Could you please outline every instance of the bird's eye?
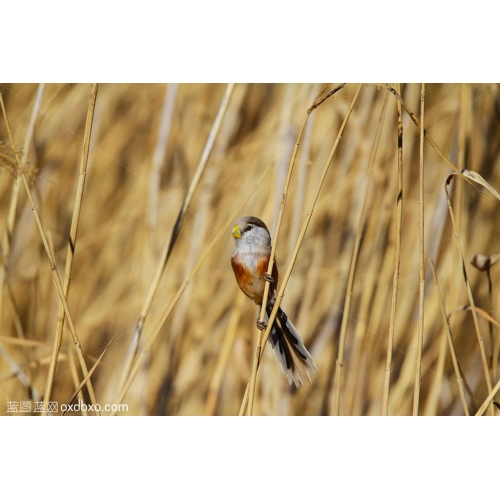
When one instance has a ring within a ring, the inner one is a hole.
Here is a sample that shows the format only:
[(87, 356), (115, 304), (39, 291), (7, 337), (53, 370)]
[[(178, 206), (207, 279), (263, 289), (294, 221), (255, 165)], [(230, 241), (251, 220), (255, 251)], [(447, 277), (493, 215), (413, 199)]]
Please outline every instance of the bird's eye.
[(253, 228), (252, 224), (247, 224), (245, 228), (245, 231), (247, 231)]

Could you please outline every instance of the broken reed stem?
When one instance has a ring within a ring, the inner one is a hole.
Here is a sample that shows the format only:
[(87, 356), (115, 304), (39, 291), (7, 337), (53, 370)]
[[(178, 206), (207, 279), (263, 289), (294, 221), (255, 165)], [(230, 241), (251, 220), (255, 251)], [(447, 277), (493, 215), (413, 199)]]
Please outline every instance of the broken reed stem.
[[(76, 193), (66, 257), (65, 272), (63, 288), (66, 299), (69, 293), (74, 256), (76, 248), (76, 242), (86, 177), (93, 121), (98, 90), (99, 85), (95, 83), (92, 87), (88, 106), (82, 152)], [(59, 351), (60, 351), (65, 315), (64, 307), (60, 304), (57, 321), (51, 360), (46, 381), (44, 395), (44, 410), (43, 415), (47, 415), (47, 409), (50, 399), (52, 390), (52, 386), (57, 366)]]
[(456, 227), (451, 200), (448, 191), (448, 187), (455, 174), (451, 174), (446, 180), (444, 187), (448, 204), (448, 208), (453, 228), (456, 243), (462, 266), (463, 274), (473, 318), (476, 333), (479, 344), (483, 369), (488, 391), (490, 394), (492, 391), (492, 384), (488, 367), (483, 338), (480, 330), (478, 317), (470, 285), (462, 252), (459, 235)]
[(429, 259), (436, 291), (438, 298), (442, 315), (445, 331), (447, 338), (454, 369), (459, 389), (460, 396), (465, 415), (469, 417), (469, 412), (466, 399), (464, 381), (460, 369), (457, 358), (450, 326), (442, 298), (433, 261)]
[[(270, 316), (268, 320), (268, 324), (262, 339), (259, 362), (259, 366), (262, 359), (264, 348), (277, 314), (277, 312), (281, 304), (287, 284), (294, 266), (298, 253), (300, 249), (312, 215), (324, 181), (335, 153), (342, 137), (343, 132), (357, 100), (362, 87), (360, 83), (344, 120), (341, 126), (338, 134), (329, 156), (324, 167), (319, 181), (316, 188), (310, 207), (308, 211), (298, 239), (290, 262), (286, 272), (283, 278), (282, 283)], [(247, 382), (247, 386), (240, 408), (239, 416), (245, 413), (248, 402), (249, 386), (251, 385)]]
[(421, 106), (420, 149), (419, 174), (419, 254), (420, 258), (419, 275), (420, 282), (419, 297), (419, 314), (417, 344), (417, 352), (413, 408), (413, 416), (418, 416), (421, 380), (421, 366), (423, 346), (424, 320), (425, 279), (424, 242), (424, 125), (425, 103), (425, 84), (422, 82), (421, 91)]
[(176, 304), (193, 278), (196, 274), (207, 257), (238, 214), (254, 194), (264, 179), (273, 164), (272, 162), (265, 170), (253, 189), (249, 190), (248, 196), (239, 204), (237, 208), (225, 222), (213, 240), (202, 255), (189, 275), (181, 286), (169, 305), (146, 343), (144, 347), (138, 355), (127, 379), (118, 397), (118, 404), (122, 403), (146, 356)]
[(378, 121), (367, 169), (361, 209), (359, 215), (356, 238), (352, 252), (351, 257), (348, 280), (345, 297), (341, 328), (335, 371), (334, 387), (333, 410), (332, 414), (338, 417), (340, 410), (340, 395), (347, 330), (349, 321), (351, 301), (353, 293), (354, 280), (363, 236), (363, 231), (365, 222), (366, 208), (371, 177), (375, 161), (386, 112), (389, 94), (385, 94), (384, 100), (380, 116)]
[[(85, 359), (82, 352), (81, 346), (65, 296), (53, 255), (51, 250), (44, 230), (35, 204), (21, 163), (18, 155), (6, 112), (2, 93), (0, 93), (0, 103), (4, 119), (11, 144), (17, 163), (19, 172), (18, 173), (21, 177), (28, 197), (38, 230), (40, 234), (42, 241), (51, 269), (53, 277), (57, 290), (60, 299), (63, 304), (77, 353), (82, 371), (84, 376), (88, 375), (88, 371), (85, 363)], [(89, 378), (87, 385), (92, 404), (97, 405), (92, 385)]]
[(119, 394), (123, 393), (125, 384), (130, 375), (133, 364), (136, 356), (143, 327), (149, 312), (165, 268), (178, 237), (187, 211), (194, 193), (197, 188), (212, 152), (213, 148), (235, 84), (228, 84), (222, 99), (206, 143), (199, 163), (172, 230), (169, 240), (166, 241), (154, 276), (149, 288), (137, 322), (133, 336), (126, 357), (119, 388)]
[(346, 86), (347, 84), (344, 83), (339, 85), (329, 92), (323, 96), (318, 96), (315, 100), (312, 106), (308, 109), (307, 113), (309, 114), (315, 109), (337, 92)]
[[(283, 190), (276, 228), (272, 246), (270, 258), (267, 271), (268, 276), (272, 276), (272, 272), (275, 261), (275, 254), (283, 215), (287, 197), (288, 189), (298, 149), (302, 135), (310, 114), (307, 113), (297, 137), (288, 168), (287, 176)], [(252, 416), (256, 381), (260, 355), (262, 347), (262, 340), (264, 332), (259, 330), (260, 341), (255, 350), (255, 355), (253, 361), (252, 371), (250, 379), (250, 388), (248, 410), (248, 415)], [(268, 299), (270, 287), (270, 282), (266, 281), (264, 291), (263, 300), (260, 313), (260, 323), (264, 322), (266, 313), (266, 306)]]
[(396, 98), (402, 105), (416, 126), (420, 129), (422, 129), (425, 136), (433, 148), (442, 160), (446, 164), (459, 175), (463, 177), (471, 184), (473, 183), (464, 176), (460, 170), (445, 156), (435, 142), (422, 125), (418, 119), (395, 89), (389, 85), (385, 84), (381, 84), (382, 88), (384, 88), (393, 94)]
[[(396, 201), (396, 235), (393, 278), (390, 312), (388, 340), (383, 398), (382, 409), (382, 415), (387, 417), (388, 413), (393, 348), (395, 329), (395, 320), (400, 269), (401, 251), (401, 233), (403, 205), (403, 138), (402, 107), (401, 102), (397, 100), (398, 124), (398, 136), (397, 140), (398, 150), (398, 191)], [(400, 94), (400, 84), (397, 84), (397, 90)]]

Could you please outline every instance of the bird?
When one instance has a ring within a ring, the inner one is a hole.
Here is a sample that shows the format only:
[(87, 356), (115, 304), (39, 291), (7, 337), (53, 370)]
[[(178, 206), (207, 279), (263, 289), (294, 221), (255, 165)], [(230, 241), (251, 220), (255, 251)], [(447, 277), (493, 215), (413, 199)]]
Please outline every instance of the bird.
[[(231, 257), (231, 265), (238, 285), (242, 292), (256, 304), (262, 308), (263, 298), (266, 281), (270, 281), (270, 288), (268, 300), (266, 306), (265, 321), (261, 322), (257, 318), (257, 326), (260, 330), (264, 330), (276, 300), (276, 293), (279, 275), (276, 261), (274, 261), (271, 276), (267, 273), (272, 250), (271, 238), (268, 228), (262, 220), (253, 216), (246, 216), (239, 219), (232, 230), (232, 235), (235, 241), (235, 248)], [(303, 385), (306, 378), (312, 381), (311, 377), (316, 375), (318, 370), (300, 335), (284, 311), (279, 307), (268, 339), (278, 362), (290, 385), (294, 382), (296, 387)]]

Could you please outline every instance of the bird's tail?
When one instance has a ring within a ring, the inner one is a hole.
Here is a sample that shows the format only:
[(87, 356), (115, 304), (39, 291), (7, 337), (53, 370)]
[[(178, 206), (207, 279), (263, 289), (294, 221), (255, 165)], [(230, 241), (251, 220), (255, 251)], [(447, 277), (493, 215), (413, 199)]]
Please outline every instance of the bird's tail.
[[(279, 308), (268, 339), (272, 346), (276, 358), (283, 372), (291, 385), (293, 381), (297, 387), (304, 384), (306, 378), (310, 380), (318, 371), (311, 356), (305, 347), (303, 340), (298, 332), (283, 310)], [(269, 304), (266, 309), (266, 321), (268, 320), (272, 310), (273, 304)]]

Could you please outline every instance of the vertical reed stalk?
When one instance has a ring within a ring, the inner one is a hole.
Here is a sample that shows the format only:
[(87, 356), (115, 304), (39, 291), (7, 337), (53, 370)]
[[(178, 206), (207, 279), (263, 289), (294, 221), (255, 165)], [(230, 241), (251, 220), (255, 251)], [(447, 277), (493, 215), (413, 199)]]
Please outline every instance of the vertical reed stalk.
[(233, 307), (227, 330), (224, 339), (221, 350), (213, 376), (210, 383), (208, 396), (205, 407), (205, 415), (214, 415), (219, 395), (224, 373), (232, 350), (244, 302), (247, 300), (244, 294), (239, 294)]
[[(81, 159), (76, 193), (69, 239), (67, 250), (64, 281), (63, 288), (66, 299), (69, 293), (74, 256), (76, 248), (76, 242), (86, 177), (92, 127), (98, 89), (98, 84), (93, 84), (89, 101)], [(51, 360), (46, 381), (44, 395), (44, 410), (43, 414), (47, 416), (47, 407), (50, 400), (52, 390), (52, 386), (57, 365), (60, 348), (65, 317), (64, 307), (60, 304)]]
[[(340, 142), (344, 130), (357, 100), (362, 87), (360, 83), (346, 115), (325, 165), (318, 183), (309, 209), (307, 213), (306, 219), (303, 225), (289, 265), (283, 278), (282, 283), (270, 316), (268, 322), (261, 344), (259, 365), (262, 358), (266, 341), (267, 341), (272, 325), (275, 320), (277, 313), (282, 301), (286, 287), (292, 271), (304, 238), (325, 178), (328, 171), (334, 155)], [(241, 405), (239, 415), (244, 415), (248, 404), (248, 398), (250, 383), (248, 383)], [(320, 104), (327, 99), (323, 98), (318, 105), (313, 105), (308, 112), (312, 112)], [(343, 85), (337, 89), (343, 88)], [(331, 92), (328, 96), (332, 95)]]
[[(21, 181), (19, 175), (17, 175), (13, 185), (7, 220), (7, 226), (4, 235), (3, 245), (4, 255), (7, 261), (10, 252), (10, 248), (17, 211), (17, 207), (19, 198)], [(26, 133), (24, 143), (23, 155), (21, 161), (22, 165), (26, 164), (29, 154), (30, 148), (33, 138), (36, 122), (41, 108), (41, 104), (45, 88), (45, 84), (41, 83), (38, 87), (37, 94)]]
[(449, 212), (455, 237), (455, 239), (462, 266), (463, 275), (470, 304), (476, 333), (479, 345), (483, 370), (486, 381), (488, 392), (492, 393), (492, 384), (489, 370), (485, 351), (484, 342), (480, 329), (478, 317), (471, 289), (460, 242), (460, 237), (458, 233), (453, 212), (453, 208), (449, 194), (448, 187), (455, 174), (451, 174), (447, 179), (445, 183), (445, 191), (447, 199)]
[(454, 369), (459, 389), (460, 396), (465, 415), (469, 417), (469, 412), (466, 399), (464, 381), (460, 369), (456, 353), (449, 323), (442, 298), (433, 261), (430, 260), (431, 269), (442, 315), (444, 325)]
[[(13, 183), (7, 216), (7, 223), (4, 231), (1, 251), (2, 255), (2, 265), (0, 269), (0, 324), (2, 323), (4, 294), (3, 293), (5, 282), (7, 293), (13, 308), (16, 332), (20, 338), (24, 338), (23, 328), (18, 314), (18, 310), (8, 274), (8, 265), (14, 229), (19, 201), (21, 182), (19, 175), (15, 175)], [(24, 166), (27, 162), (31, 146), (33, 139), (35, 127), (40, 111), (45, 88), (45, 84), (41, 83), (38, 87), (36, 96), (29, 122), (25, 135), (22, 159), (21, 160)], [(37, 392), (30, 384), (28, 391), (32, 393), (33, 397), (38, 396)], [(29, 355), (25, 350), (24, 354), (27, 360), (29, 360)]]
[(122, 403), (146, 356), (151, 347), (158, 336), (164, 324), (187, 287), (200, 268), (206, 258), (211, 252), (215, 246), (237, 215), (246, 204), (260, 185), (272, 166), (271, 163), (265, 170), (261, 177), (252, 190), (248, 189), (249, 194), (239, 205), (219, 231), (213, 240), (208, 246), (187, 278), (181, 286), (172, 300), (140, 353), (131, 368), (130, 374), (126, 380), (122, 389), (118, 397), (118, 404)]
[(149, 204), (148, 223), (150, 227), (156, 226), (158, 217), (158, 205), (160, 186), (160, 181), (161, 167), (164, 161), (169, 137), (173, 113), (175, 106), (178, 84), (173, 83), (167, 85), (158, 136), (152, 162), (151, 173), (149, 188)]
[[(491, 368), (492, 378), (496, 380), (497, 374), (497, 370), (500, 348), (500, 334), (492, 338), (492, 342), (490, 345), (491, 351)], [(493, 294), (492, 287), (491, 272), (489, 268), (487, 270), (488, 285), (489, 295), (489, 314), (493, 317)], [(489, 322), (490, 326), (492, 324)], [(492, 334), (492, 330), (490, 333)]]
[[(491, 372), (492, 374), (497, 366), (493, 364), (494, 358), (493, 354), (494, 350), (493, 324), (490, 322), (488, 322), (488, 326), (490, 346), (490, 360)], [(490, 270), (489, 267), (486, 271), (488, 283), (488, 312), (492, 317), (493, 313), (492, 282), (491, 277)]]
[[(394, 260), (394, 265), (392, 289), (391, 300), (389, 325), (388, 342), (386, 360), (386, 366), (382, 407), (382, 415), (387, 416), (388, 414), (390, 385), (395, 327), (395, 319), (397, 304), (398, 287), (400, 271), (401, 251), (401, 235), (403, 204), (403, 135), (402, 112), (402, 106), (399, 100), (397, 104), (398, 120), (397, 118), (398, 130), (397, 144), (398, 150), (397, 158), (398, 166), (398, 190), (396, 200), (396, 238)], [(399, 94), (401, 93), (401, 88), (399, 83), (396, 87)]]
[(362, 241), (365, 221), (366, 209), (368, 194), (372, 172), (375, 161), (387, 107), (388, 93), (384, 99), (382, 110), (379, 118), (366, 173), (364, 190), (362, 200), (362, 205), (359, 214), (357, 232), (355, 241), (351, 256), (348, 280), (344, 304), (339, 344), (336, 363), (333, 404), (333, 415), (338, 417), (340, 410), (340, 397), (346, 339), (350, 313), (350, 309), (353, 292), (354, 279)]
[[(15, 144), (10, 127), (6, 112), (2, 94), (0, 92), (0, 103), (9, 137), (14, 153), (18, 167), (19, 173), (22, 179), (35, 219), (50, 266), (59, 297), (63, 305), (75, 346), (76, 347), (82, 371), (85, 377), (88, 373), (81, 346), (67, 302), (57, 269), (53, 255), (51, 250), (44, 230), (25, 175), (21, 162), (17, 153)], [(87, 382), (87, 386), (93, 406), (97, 404), (90, 378)]]
[(496, 395), (500, 389), (500, 379), (495, 386), (495, 387), (491, 389), (487, 397), (479, 409), (476, 413), (475, 416), (482, 416), (486, 411), (490, 405)]
[[(298, 149), (303, 132), (310, 114), (307, 113), (300, 130), (296, 141), (288, 168), (287, 176), (283, 190), (276, 228), (273, 241), (270, 258), (267, 271), (268, 276), (272, 276), (272, 271), (275, 261), (275, 254), (283, 215), (287, 197), (288, 189)], [(259, 330), (260, 336), (260, 341), (257, 345), (255, 352), (250, 380), (250, 390), (249, 397), (248, 414), (252, 416), (255, 391), (257, 373), (262, 345), (262, 341), (264, 332)], [(268, 299), (270, 286), (270, 282), (266, 281), (265, 286), (262, 305), (259, 319), (261, 323), (264, 322), (266, 313), (266, 306)]]
[(419, 299), (419, 314), (417, 344), (417, 352), (413, 408), (413, 415), (417, 417), (419, 409), (420, 390), (421, 382), (421, 367), (423, 344), (424, 322), (425, 277), (424, 244), (424, 125), (425, 103), (425, 84), (422, 84), (421, 90), (420, 145), (419, 180), (419, 253), (420, 257), (419, 276), (420, 280)]
[(152, 303), (157, 291), (163, 273), (179, 234), (186, 214), (193, 196), (197, 188), (212, 152), (221, 124), (229, 103), (230, 98), (234, 88), (234, 84), (228, 84), (220, 104), (219, 109), (206, 142), (200, 161), (182, 205), (171, 233), (169, 240), (166, 241), (154, 276), (151, 282), (138, 319), (132, 339), (126, 356), (118, 393), (122, 394), (127, 380), (130, 376), (132, 367), (134, 363), (143, 327), (150, 310)]

